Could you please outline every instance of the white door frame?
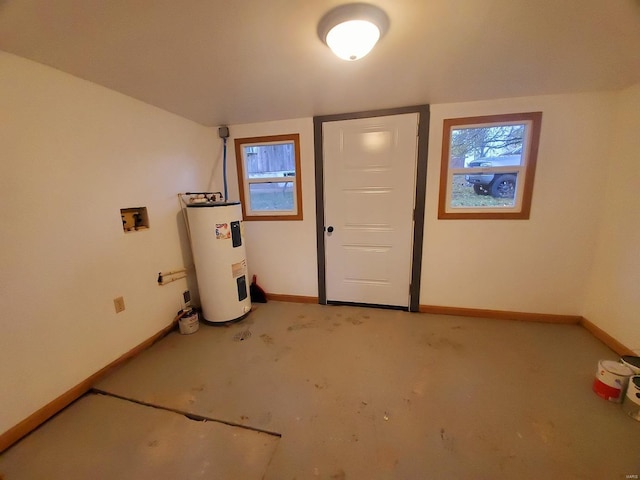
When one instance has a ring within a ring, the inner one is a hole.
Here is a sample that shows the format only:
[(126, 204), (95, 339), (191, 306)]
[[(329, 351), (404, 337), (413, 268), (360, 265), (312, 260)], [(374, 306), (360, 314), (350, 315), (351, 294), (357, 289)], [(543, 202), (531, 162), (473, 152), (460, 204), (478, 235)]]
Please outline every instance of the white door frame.
[(428, 142), (429, 128), (429, 104), (407, 107), (314, 117), (314, 134), (316, 201), (316, 222), (318, 273), (318, 295), (320, 304), (327, 304), (326, 285), (325, 215), (324, 204), (324, 176), (323, 123), (327, 122), (387, 116), (411, 113), (419, 113), (418, 130), (418, 139), (415, 198), (412, 260), (409, 311), (415, 312), (419, 311), (419, 301), (423, 244)]

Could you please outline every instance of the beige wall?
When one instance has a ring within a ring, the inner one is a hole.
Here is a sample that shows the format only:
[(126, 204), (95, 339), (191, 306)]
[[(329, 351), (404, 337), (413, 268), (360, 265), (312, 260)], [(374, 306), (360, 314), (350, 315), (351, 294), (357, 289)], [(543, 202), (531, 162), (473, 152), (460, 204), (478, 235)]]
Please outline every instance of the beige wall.
[[(212, 153), (218, 150), (211, 130), (112, 91), (27, 60), (0, 52), (0, 188), (2, 203), (0, 210), (0, 311), (0, 434), (169, 324), (180, 307), (180, 296), (186, 285), (185, 279), (160, 288), (155, 282), (159, 271), (180, 268), (183, 264), (176, 193), (187, 188), (204, 188), (209, 173)], [(125, 235), (122, 229), (120, 208), (147, 206), (151, 229)], [(127, 309), (116, 316), (112, 299), (123, 295)]]
[[(230, 138), (228, 144), (228, 187), (230, 200), (239, 200), (237, 173), (235, 160), (234, 139), (239, 138), (294, 133), (300, 133), (300, 143), (303, 213), (303, 221), (252, 221), (244, 222), (245, 233), (247, 237), (247, 258), (249, 273), (258, 275), (258, 284), (269, 293), (305, 296), (317, 296), (317, 268), (315, 216), (315, 188), (313, 122), (311, 118), (303, 118), (271, 122), (230, 126)], [(217, 175), (213, 184), (222, 186), (221, 170), (217, 170)]]
[[(609, 144), (607, 140), (613, 131), (612, 117), (614, 94), (591, 94), (546, 96), (468, 103), (432, 105), (431, 121), (421, 304), (540, 313), (580, 315), (584, 301), (586, 282), (595, 245), (598, 213), (601, 209), (604, 192), (602, 163), (608, 158)], [(443, 119), (460, 117), (530, 111), (543, 111), (543, 117), (530, 220), (437, 220), (438, 189)]]
[[(614, 93), (530, 97), (458, 104), (432, 105), (423, 268), (420, 304), (572, 315), (581, 314), (595, 242), (598, 212), (602, 209), (602, 161), (608, 155), (609, 143), (601, 140), (611, 134)], [(437, 220), (437, 207), (442, 124), (443, 118), (543, 110), (543, 121), (531, 216), (530, 220), (501, 220)], [(303, 222), (246, 222), (249, 269), (257, 275), (268, 292), (310, 296), (317, 296), (314, 201), (312, 118), (260, 124), (235, 125), (230, 127), (231, 135), (235, 137), (301, 132), (302, 166), (305, 217)], [(237, 200), (237, 183), (234, 158), (230, 157), (229, 184)]]
[(606, 178), (606, 194), (602, 197), (603, 207), (598, 232), (597, 243), (583, 315), (625, 345), (640, 355), (640, 145), (640, 83), (617, 95), (617, 113), (612, 134), (607, 144), (609, 149), (601, 164), (606, 166), (601, 173), (604, 184)]

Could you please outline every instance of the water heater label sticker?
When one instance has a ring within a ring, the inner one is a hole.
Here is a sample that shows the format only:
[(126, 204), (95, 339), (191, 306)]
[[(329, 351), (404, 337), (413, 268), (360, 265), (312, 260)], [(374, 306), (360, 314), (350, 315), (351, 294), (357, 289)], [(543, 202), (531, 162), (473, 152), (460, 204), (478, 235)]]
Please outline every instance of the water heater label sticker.
[(246, 260), (243, 259), (241, 262), (235, 263), (231, 265), (232, 269), (232, 277), (234, 278), (238, 278), (242, 276), (242, 275), (246, 275), (247, 269)]
[(216, 224), (216, 230), (215, 228), (216, 235), (216, 239), (219, 240), (224, 240), (229, 239), (231, 238), (231, 234), (230, 230), (229, 225), (228, 223), (225, 223), (221, 224)]

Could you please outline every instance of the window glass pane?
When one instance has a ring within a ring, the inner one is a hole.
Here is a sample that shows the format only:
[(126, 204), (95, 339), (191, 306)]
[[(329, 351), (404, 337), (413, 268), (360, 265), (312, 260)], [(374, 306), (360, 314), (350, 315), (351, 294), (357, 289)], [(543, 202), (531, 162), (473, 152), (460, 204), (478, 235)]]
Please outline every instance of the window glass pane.
[(501, 166), (522, 165), (523, 141), (525, 134), (525, 124), (519, 125), (503, 125), (480, 127), (460, 127), (451, 129), (450, 158), (450, 168), (460, 168), (484, 166)]
[(247, 178), (259, 178), (270, 177), (291, 176), (295, 176), (295, 155), (293, 142), (276, 144), (248, 146), (244, 146), (244, 156)]
[(272, 182), (268, 183), (255, 183), (249, 185), (249, 193), (250, 207), (252, 211), (293, 211), (294, 207), (294, 187), (293, 182)]
[(451, 208), (512, 207), (515, 205), (515, 193), (517, 185), (517, 174), (513, 174), (495, 173), (497, 174), (477, 175), (466, 175), (458, 174), (452, 176), (451, 195)]

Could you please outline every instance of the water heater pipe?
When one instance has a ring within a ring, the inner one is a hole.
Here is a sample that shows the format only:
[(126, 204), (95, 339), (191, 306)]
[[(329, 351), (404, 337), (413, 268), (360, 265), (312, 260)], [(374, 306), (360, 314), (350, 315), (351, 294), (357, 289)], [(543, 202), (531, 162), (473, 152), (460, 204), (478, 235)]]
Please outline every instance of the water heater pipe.
[(227, 139), (225, 136), (223, 139), (223, 172), (224, 194), (224, 200), (228, 202), (227, 176), (227, 163), (226, 159), (227, 155)]

